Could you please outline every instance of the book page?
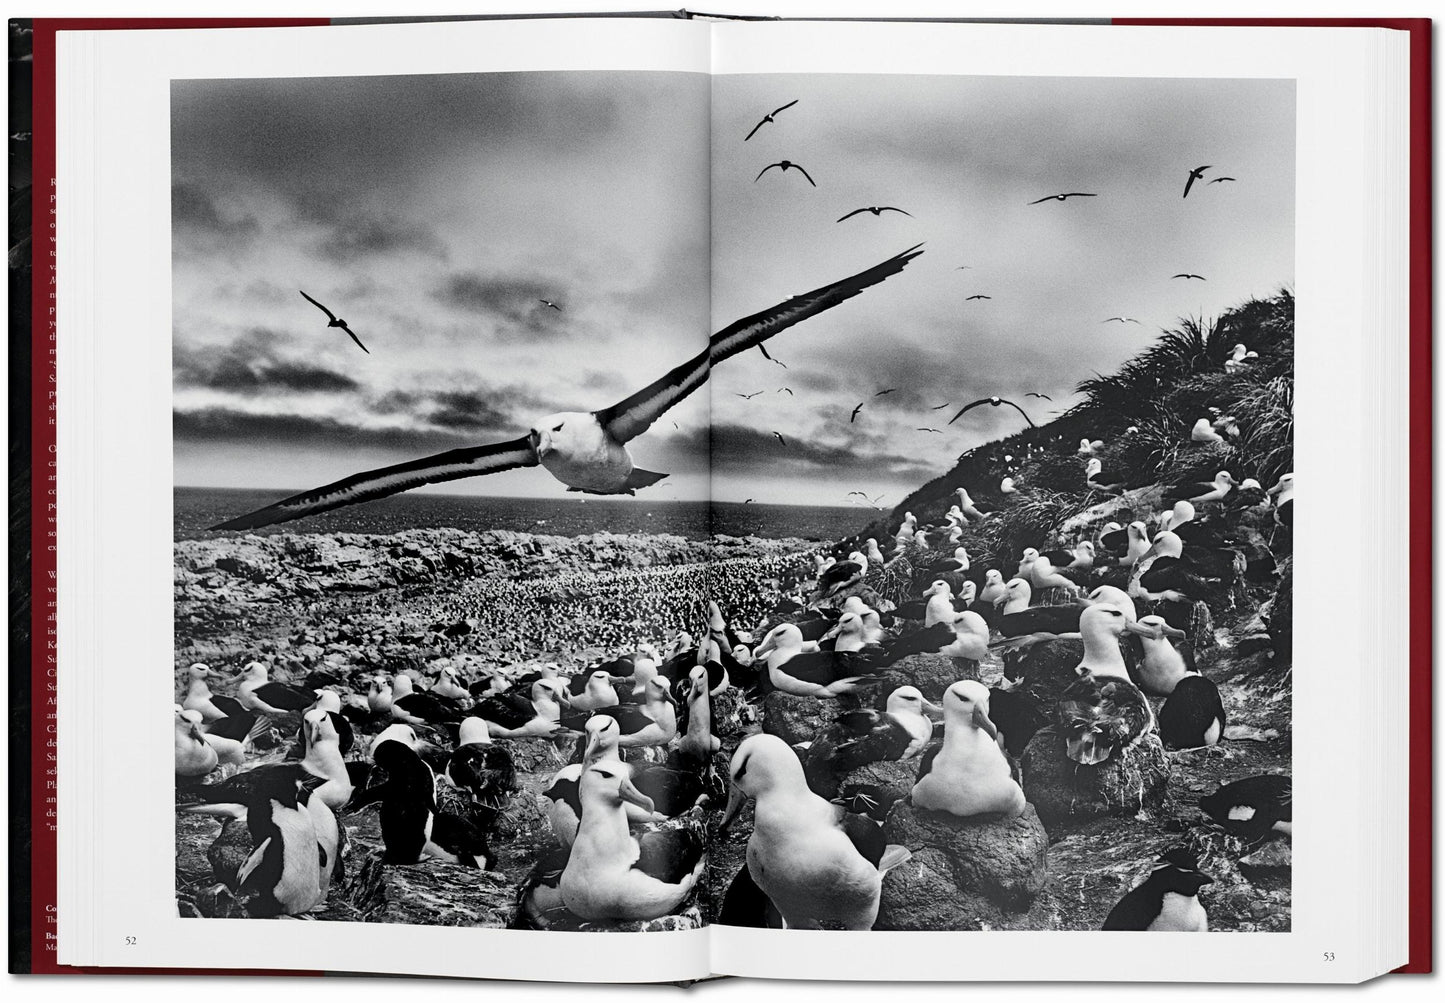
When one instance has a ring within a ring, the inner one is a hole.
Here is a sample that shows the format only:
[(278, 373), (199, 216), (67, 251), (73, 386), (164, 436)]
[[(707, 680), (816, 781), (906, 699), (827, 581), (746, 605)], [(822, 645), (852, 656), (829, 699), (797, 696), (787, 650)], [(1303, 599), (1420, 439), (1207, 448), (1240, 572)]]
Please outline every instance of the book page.
[[(1340, 377), (1382, 378), (1356, 332), (1386, 294), (1352, 258), (1319, 253), (1366, 232), (1381, 175), (1339, 174), (1330, 150), (1362, 151), (1373, 127), (1377, 32), (815, 23), (716, 26), (713, 34), (713, 307), (717, 318), (758, 287), (806, 288), (812, 277), (922, 246), (902, 274), (714, 380), (714, 490), (771, 500), (856, 502), (861, 532), (820, 547), (817, 583), (758, 627), (773, 643), (761, 730), (733, 755), (730, 779), (748, 806), (719, 848), (755, 907), (724, 915), (711, 937), (719, 974), (841, 979), (1361, 980), (1401, 960), (1403, 945), (1372, 954), (1382, 926), (1398, 932), (1402, 903), (1371, 907), (1376, 844), (1327, 821), (1346, 802), (1364, 804), (1374, 793), (1353, 753), (1332, 738), (1336, 696), (1370, 650), (1342, 617), (1327, 634), (1302, 630), (1338, 600), (1321, 564), (1334, 549), (1325, 524), (1292, 521), (1294, 471), (1319, 484), (1338, 474), (1369, 396)], [(1236, 935), (1162, 938), (1119, 956), (1112, 930)], [(820, 615), (838, 622), (836, 652), (799, 648)]]
[[(97, 772), (62, 813), (62, 830), (104, 833), (102, 853), (65, 872), (61, 961), (83, 964), (311, 969), (574, 981), (679, 981), (707, 976), (707, 819), (692, 809), (711, 773), (707, 683), (691, 689), (683, 630), (704, 631), (703, 585), (709, 557), (707, 427), (709, 218), (707, 28), (672, 20), (62, 35), (63, 94), (96, 103), (60, 127), (71, 144), (59, 187), (96, 196), (71, 204), (95, 236), (102, 277), (90, 301), (118, 318), (104, 338), (72, 313), (62, 369), (97, 382), (95, 425), (68, 449), (127, 526), (121, 547), (71, 537), (74, 551), (131, 571), (134, 588), (107, 590), (93, 621), (125, 634), (123, 660), (71, 663), (71, 684), (128, 704), (126, 754), (71, 753)], [(631, 931), (648, 940), (647, 963), (585, 943), (594, 931)], [(126, 398), (129, 476), (105, 469), (118, 394)], [(145, 154), (94, 174), (86, 150), (109, 149), (122, 137)], [(785, 546), (770, 540), (745, 556), (761, 565)], [(125, 361), (109, 358), (99, 342), (131, 344)]]

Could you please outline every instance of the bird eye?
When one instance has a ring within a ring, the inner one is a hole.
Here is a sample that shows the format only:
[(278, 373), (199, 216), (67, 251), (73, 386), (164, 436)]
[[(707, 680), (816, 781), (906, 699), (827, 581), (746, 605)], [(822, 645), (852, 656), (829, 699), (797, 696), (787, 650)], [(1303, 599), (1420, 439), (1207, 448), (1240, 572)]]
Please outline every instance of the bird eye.
[(551, 430), (554, 432), (559, 432), (563, 429), (565, 422), (556, 426)]

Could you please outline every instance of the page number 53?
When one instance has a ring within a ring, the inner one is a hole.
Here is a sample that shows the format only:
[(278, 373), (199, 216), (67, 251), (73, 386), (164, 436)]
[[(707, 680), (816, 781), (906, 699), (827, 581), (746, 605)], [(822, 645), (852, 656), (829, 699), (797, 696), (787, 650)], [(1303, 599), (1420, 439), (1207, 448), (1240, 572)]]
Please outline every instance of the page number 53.
[(1334, 962), (1336, 957), (1334, 952), (1328, 951), (1323, 952), (1323, 960), (1326, 962)]

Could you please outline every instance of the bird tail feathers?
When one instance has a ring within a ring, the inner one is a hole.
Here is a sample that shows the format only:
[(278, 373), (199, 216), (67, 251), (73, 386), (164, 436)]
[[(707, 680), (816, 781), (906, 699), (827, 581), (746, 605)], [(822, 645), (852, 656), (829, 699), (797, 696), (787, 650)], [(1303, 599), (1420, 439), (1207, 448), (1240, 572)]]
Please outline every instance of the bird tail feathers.
[(904, 863), (911, 858), (912, 852), (906, 846), (895, 844), (889, 844), (885, 848), (879, 862), (878, 870), (884, 875), (890, 870)]

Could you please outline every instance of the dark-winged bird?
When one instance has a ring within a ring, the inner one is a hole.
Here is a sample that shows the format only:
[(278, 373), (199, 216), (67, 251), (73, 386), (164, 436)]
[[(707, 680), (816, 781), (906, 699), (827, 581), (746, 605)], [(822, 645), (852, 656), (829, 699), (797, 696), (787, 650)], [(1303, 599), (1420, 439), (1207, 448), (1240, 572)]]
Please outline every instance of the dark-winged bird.
[(1210, 168), (1211, 165), (1202, 165), (1191, 170), (1188, 175), (1182, 198), (1186, 198), (1195, 181), (1201, 179), (1204, 171)]
[(865, 212), (878, 216), (885, 211), (894, 211), (911, 217), (911, 213), (896, 207), (890, 206), (870, 206), (857, 209), (850, 212), (839, 218), (836, 222), (840, 223), (852, 217)]
[(1097, 197), (1097, 193), (1069, 192), (1042, 197), (1027, 204), (1032, 205), (1052, 200), (1056, 200), (1062, 202), (1073, 197)]
[(345, 331), (362, 351), (369, 354), (368, 350), (353, 331), (349, 327), (344, 319), (340, 319), (325, 306), (307, 294), (302, 290), (298, 290), (303, 297), (322, 311), (328, 316), (328, 328), (338, 328)]
[(787, 443), (783, 436), (779, 432), (773, 431), (770, 433), (775, 437), (776, 437), (780, 444), (786, 447)]
[(745, 138), (745, 142), (751, 139), (762, 126), (766, 124), (773, 123), (777, 114), (799, 103), (797, 98), (767, 114), (755, 125)]
[(1192, 273), (1178, 273), (1170, 277), (1174, 279), (1195, 279), (1203, 281), (1207, 281), (1204, 276)]
[(561, 307), (553, 301), (546, 299), (539, 299), (539, 302), (544, 305), (544, 307), (553, 309), (561, 312)]
[(1233, 182), (1237, 180), (1236, 178), (1229, 176), (1221, 176), (1211, 180), (1207, 183), (1210, 184), (1225, 182)]
[(776, 163), (767, 165), (759, 174), (755, 179), (755, 182), (760, 179), (766, 172), (766, 171), (775, 167), (780, 168), (784, 173), (790, 169), (796, 169), (805, 177), (812, 186), (816, 187), (816, 183), (801, 165), (785, 160)]
[(948, 424), (952, 424), (959, 418), (973, 408), (987, 404), (996, 407), (1006, 403), (1022, 415), (1031, 427), (1036, 427), (1024, 410), (1015, 403), (999, 397), (994, 396), (989, 398), (983, 398), (972, 402), (966, 405), (955, 414)]
[(1053, 399), (1047, 395), (1035, 392), (1027, 392), (1026, 396), (1034, 397), (1050, 401)]
[(1139, 324), (1141, 322), (1136, 319), (1129, 317), (1116, 316), (1104, 319), (1101, 323), (1115, 322)]
[(858, 415), (864, 407), (864, 402), (860, 402), (853, 410), (850, 416), (850, 423), (853, 423)]
[(992, 296), (981, 294), (975, 294), (966, 298), (966, 301), (983, 300), (991, 300)]

